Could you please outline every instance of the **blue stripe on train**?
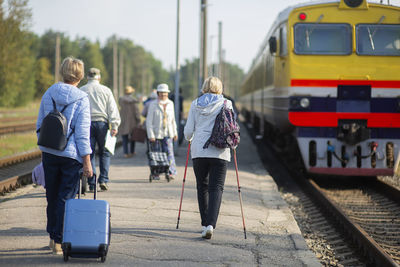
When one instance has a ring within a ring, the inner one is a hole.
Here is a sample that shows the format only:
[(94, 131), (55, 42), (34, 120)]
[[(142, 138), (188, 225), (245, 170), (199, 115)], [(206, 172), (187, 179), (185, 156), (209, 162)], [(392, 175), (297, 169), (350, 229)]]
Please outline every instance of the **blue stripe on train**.
[[(291, 96), (290, 99), (290, 106), (289, 111), (320, 112), (356, 112), (389, 113), (396, 113), (400, 112), (400, 100), (397, 98), (373, 98), (369, 100), (362, 100), (340, 99), (328, 97), (315, 97), (295, 96)], [(302, 108), (300, 105), (300, 100), (303, 98), (308, 98), (310, 102), (310, 106), (307, 108)]]
[[(337, 134), (337, 128), (327, 127), (298, 127), (297, 130), (297, 137), (304, 137), (311, 138), (309, 137), (318, 138), (336, 138)], [(371, 128), (371, 139), (400, 139), (400, 128)]]

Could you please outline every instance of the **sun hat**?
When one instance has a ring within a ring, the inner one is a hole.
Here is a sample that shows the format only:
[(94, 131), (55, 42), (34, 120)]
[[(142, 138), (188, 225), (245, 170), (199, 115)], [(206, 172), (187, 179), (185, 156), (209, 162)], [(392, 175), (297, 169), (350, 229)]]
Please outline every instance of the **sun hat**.
[(127, 94), (130, 94), (134, 92), (136, 90), (131, 86), (126, 86), (124, 91), (126, 95)]
[(165, 92), (169, 93), (170, 91), (167, 84), (159, 84), (157, 87), (157, 92)]

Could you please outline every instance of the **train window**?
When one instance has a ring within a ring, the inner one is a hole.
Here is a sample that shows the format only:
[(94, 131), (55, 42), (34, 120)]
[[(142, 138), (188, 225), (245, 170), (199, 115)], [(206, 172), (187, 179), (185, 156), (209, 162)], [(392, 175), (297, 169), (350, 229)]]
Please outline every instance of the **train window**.
[(294, 26), (294, 39), (295, 45), (294, 50), (296, 54), (321, 55), (347, 55), (352, 53), (352, 27), (348, 24), (339, 24), (305, 23), (299, 23)]
[(393, 25), (361, 24), (356, 26), (357, 54), (362, 55), (373, 55), (396, 56), (400, 56), (400, 25)]
[(287, 54), (287, 33), (286, 26), (284, 23), (279, 30), (279, 52), (280, 56), (286, 56)]

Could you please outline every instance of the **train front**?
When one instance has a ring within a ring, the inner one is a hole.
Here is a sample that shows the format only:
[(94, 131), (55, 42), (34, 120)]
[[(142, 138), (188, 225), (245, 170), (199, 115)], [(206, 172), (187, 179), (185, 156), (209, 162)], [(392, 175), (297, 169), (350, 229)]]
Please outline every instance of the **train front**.
[(292, 41), (290, 67), (290, 93), (289, 122), (295, 126), (299, 147), (307, 169), (311, 173), (364, 176), (392, 175), (398, 163), (400, 138), (400, 8), (386, 5), (368, 3), (364, 0), (341, 0), (340, 3), (320, 6), (308, 6), (294, 9), (288, 19), (289, 37)]

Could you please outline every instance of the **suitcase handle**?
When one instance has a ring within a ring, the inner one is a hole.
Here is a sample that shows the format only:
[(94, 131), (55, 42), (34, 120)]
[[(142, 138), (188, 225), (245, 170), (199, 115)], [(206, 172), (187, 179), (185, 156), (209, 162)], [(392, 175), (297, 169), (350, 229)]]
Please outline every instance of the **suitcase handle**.
[[(78, 200), (79, 199), (81, 198), (82, 190), (82, 173), (81, 173), (79, 181)], [(94, 190), (94, 198), (96, 201), (97, 195), (97, 178), (96, 174), (93, 174), (94, 182), (95, 183)]]

